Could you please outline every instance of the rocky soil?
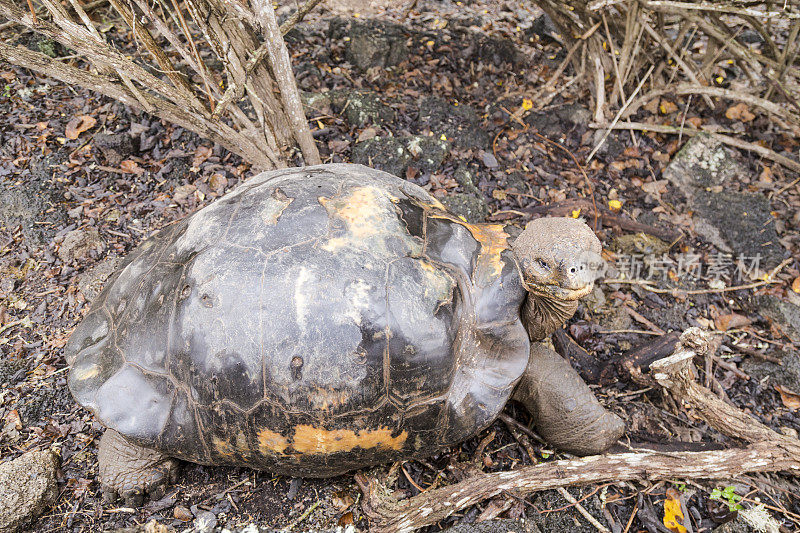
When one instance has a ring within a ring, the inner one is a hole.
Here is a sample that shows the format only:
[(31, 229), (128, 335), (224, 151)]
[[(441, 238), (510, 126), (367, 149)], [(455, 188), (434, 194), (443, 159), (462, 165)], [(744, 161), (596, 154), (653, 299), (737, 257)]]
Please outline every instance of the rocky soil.
[[(522, 225), (532, 217), (550, 214), (583, 217), (597, 229), (612, 269), (555, 342), (592, 384), (603, 402), (626, 419), (628, 444), (665, 443), (673, 447), (734, 445), (653, 389), (638, 384), (625, 367), (626, 353), (666, 333), (697, 325), (718, 334), (725, 366), (714, 364), (700, 375), (722, 396), (776, 430), (796, 437), (800, 427), (800, 190), (796, 175), (751, 154), (732, 150), (708, 139), (625, 132), (612, 133), (591, 163), (580, 167), (601, 136), (591, 126), (590, 96), (569, 83), (574, 73), (568, 69), (547, 106), (539, 92), (566, 55), (552, 26), (526, 3), (446, 2), (428, 0), (411, 9), (393, 2), (344, 8), (337, 2), (313, 14), (287, 37), (315, 139), (326, 162), (357, 162), (380, 168), (425, 187), (465, 219)], [(34, 519), (33, 531), (165, 530), (367, 528), (352, 474), (329, 480), (295, 480), (240, 468), (185, 465), (180, 480), (163, 499), (133, 509), (100, 500), (95, 453), (102, 427), (68, 395), (63, 345), (123, 256), (155, 231), (207, 204), (254, 174), (245, 162), (182, 129), (100, 96), (0, 63), (0, 101), (6, 115), (0, 127), (0, 476), (12, 481), (0, 483), (0, 530)], [(613, 531), (663, 531), (665, 490), (679, 487), (694, 531), (749, 531), (748, 512), (759, 500), (784, 531), (800, 531), (800, 484), (796, 478), (775, 474), (699, 483), (618, 483), (569, 489), (586, 509)], [(494, 472), (561, 456), (534, 442), (533, 453), (499, 420), (481, 434), (439, 456), (372, 469), (398, 498), (460, 480), (476, 468)], [(560, 494), (550, 490), (525, 499), (504, 496), (454, 515), (430, 530), (568, 532), (597, 530)], [(639, 110), (633, 120), (672, 125), (691, 124), (732, 129), (787, 156), (798, 155), (798, 141), (755, 110), (749, 115), (726, 113), (736, 102), (720, 101), (712, 111), (700, 100), (666, 96)], [(31, 35), (6, 33), (3, 38), (63, 57), (70, 52)], [(726, 486), (742, 497), (740, 512), (713, 494)], [(107, 35), (124, 48), (131, 37), (110, 21)], [(522, 408), (510, 402), (505, 413), (527, 426), (529, 418)], [(21, 494), (29, 509), (7, 503)], [(66, 130), (91, 124), (71, 139)], [(288, 4), (279, 11), (285, 17), (294, 7)]]

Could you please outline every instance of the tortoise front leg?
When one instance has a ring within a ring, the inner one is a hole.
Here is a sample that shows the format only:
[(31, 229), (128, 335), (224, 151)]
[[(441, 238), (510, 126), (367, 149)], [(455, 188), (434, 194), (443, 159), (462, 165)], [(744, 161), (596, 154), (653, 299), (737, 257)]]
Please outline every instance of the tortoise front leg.
[(101, 439), (98, 452), (99, 470), (99, 477), (103, 499), (108, 502), (114, 501), (118, 496), (123, 499), (126, 506), (135, 507), (141, 505), (145, 494), (154, 500), (160, 499), (165, 493), (167, 484), (176, 482), (178, 461), (153, 450), (132, 444), (114, 430), (107, 429)]
[(528, 366), (512, 397), (525, 405), (533, 417), (535, 426), (540, 435), (555, 448), (579, 455), (589, 455), (603, 453), (623, 435), (625, 427), (621, 418), (603, 408), (587, 385), (569, 363), (558, 354), (539, 343), (531, 344), (531, 351)]

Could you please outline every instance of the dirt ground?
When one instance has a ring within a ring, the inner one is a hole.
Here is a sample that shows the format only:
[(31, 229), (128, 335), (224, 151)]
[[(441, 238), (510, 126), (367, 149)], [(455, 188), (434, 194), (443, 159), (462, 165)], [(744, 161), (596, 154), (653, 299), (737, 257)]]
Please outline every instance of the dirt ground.
[[(720, 184), (697, 174), (689, 184), (674, 176), (688, 138), (628, 131), (611, 134), (591, 162), (578, 167), (602, 137), (591, 126), (591, 100), (569, 67), (553, 86), (556, 94), (545, 107), (539, 91), (566, 56), (556, 32), (533, 6), (507, 2), (420, 2), (411, 10), (410, 3), (330, 2), (286, 36), (315, 137), (325, 162), (360, 162), (391, 171), (428, 189), (464, 218), (523, 225), (532, 215), (582, 216), (596, 226), (615, 278), (641, 262), (650, 283), (603, 283), (581, 306), (554, 344), (581, 372), (607, 407), (624, 417), (628, 431), (618, 450), (655, 443), (671, 448), (736, 446), (655, 389), (634, 379), (625, 364), (626, 354), (668, 333), (699, 325), (720, 338), (722, 362), (706, 367), (699, 376), (724, 398), (781, 433), (797, 436), (800, 426), (800, 263), (800, 193), (796, 175), (748, 153), (712, 148), (734, 178)], [(152, 521), (183, 531), (210, 521), (233, 530), (252, 524), (276, 529), (315, 530), (352, 525), (367, 530), (353, 476), (301, 481), (240, 468), (185, 465), (180, 480), (163, 499), (132, 509), (100, 501), (96, 456), (101, 427), (67, 392), (63, 345), (120, 259), (160, 228), (199, 209), (254, 174), (245, 162), (187, 131), (100, 96), (0, 62), (4, 119), (0, 125), (0, 457), (5, 461), (30, 450), (54, 448), (61, 455), (58, 502), (35, 523), (33, 531), (93, 531), (136, 526)], [(800, 531), (800, 482), (787, 474), (768, 474), (705, 482), (623, 482), (569, 489), (585, 508), (613, 531), (662, 531), (666, 489), (678, 488), (694, 531), (749, 531), (735, 504), (750, 509), (760, 501), (785, 532)], [(474, 438), (432, 458), (371, 469), (400, 498), (458, 481), (475, 469), (498, 471), (564, 456), (512, 433), (507, 423), (498, 421)], [(735, 102), (721, 102), (711, 110), (701, 100), (667, 95), (640, 109), (631, 120), (676, 125), (686, 122), (728, 130), (796, 156), (799, 142), (755, 110), (730, 112)], [(519, 531), (597, 531), (558, 492), (548, 491), (523, 499), (503, 496), (449, 517), (430, 531), (474, 523), (479, 518), (527, 519)], [(2, 37), (63, 58), (70, 51), (24, 32)], [(744, 258), (759, 257), (758, 269), (722, 262), (719, 247)], [(107, 36), (124, 49), (130, 37), (109, 18)], [(528, 427), (530, 419), (522, 407), (510, 402), (504, 413)], [(691, 255), (703, 265), (694, 277), (676, 266)], [(713, 293), (720, 285), (758, 285), (753, 288)], [(775, 283), (758, 284), (776, 266)], [(616, 222), (615, 216), (639, 222), (641, 228)], [(726, 83), (737, 84), (729, 68)], [(740, 212), (758, 218), (751, 224)]]

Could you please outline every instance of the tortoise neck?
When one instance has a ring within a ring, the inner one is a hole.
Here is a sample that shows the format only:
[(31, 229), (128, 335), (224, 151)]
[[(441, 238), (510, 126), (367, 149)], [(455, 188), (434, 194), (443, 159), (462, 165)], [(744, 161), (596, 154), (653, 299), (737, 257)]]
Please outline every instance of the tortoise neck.
[(564, 324), (577, 310), (578, 302), (561, 300), (528, 292), (522, 307), (522, 319), (531, 341), (536, 342), (543, 340)]

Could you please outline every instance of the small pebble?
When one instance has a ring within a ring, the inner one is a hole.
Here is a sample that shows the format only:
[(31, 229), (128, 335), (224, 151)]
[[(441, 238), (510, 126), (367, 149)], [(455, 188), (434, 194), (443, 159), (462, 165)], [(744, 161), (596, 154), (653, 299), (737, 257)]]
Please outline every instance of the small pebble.
[(195, 528), (198, 533), (209, 533), (213, 531), (217, 524), (217, 520), (216, 516), (212, 513), (208, 511), (204, 511), (195, 519), (194, 524)]
[(193, 517), (190, 511), (186, 507), (180, 506), (175, 506), (173, 513), (174, 518), (186, 522), (190, 521)]

